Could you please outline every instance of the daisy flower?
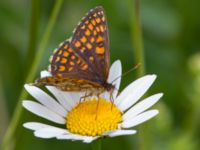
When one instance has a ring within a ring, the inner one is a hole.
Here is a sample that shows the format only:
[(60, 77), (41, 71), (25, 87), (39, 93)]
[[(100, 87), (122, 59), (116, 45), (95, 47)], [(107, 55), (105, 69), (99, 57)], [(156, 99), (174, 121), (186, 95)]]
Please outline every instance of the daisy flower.
[[(151, 96), (139, 102), (138, 101), (150, 87), (156, 78), (156, 75), (146, 75), (129, 84), (120, 94), (116, 89), (113, 94), (113, 102), (109, 99), (111, 95), (107, 92), (103, 93), (100, 97), (94, 97), (94, 96), (86, 98), (84, 101), (79, 101), (84, 94), (85, 93), (77, 92), (68, 92), (62, 91), (52, 86), (45, 86), (48, 90), (54, 97), (50, 96), (39, 88), (35, 86), (26, 84), (24, 89), (38, 101), (24, 100), (23, 103), (23, 107), (35, 114), (39, 116), (55, 123), (60, 124), (58, 127), (37, 122), (28, 122), (23, 124), (24, 127), (33, 130), (35, 136), (42, 138), (54, 138), (59, 139), (80, 140), (86, 143), (89, 143), (98, 138), (104, 136), (112, 137), (124, 135), (128, 135), (135, 134), (137, 130), (133, 130), (132, 128), (150, 119), (158, 114), (158, 110), (146, 110), (157, 102), (161, 98), (163, 94), (159, 93)], [(121, 63), (118, 59), (112, 65), (109, 73), (108, 82), (111, 83), (115, 79), (121, 75), (122, 71)], [(113, 83), (118, 90), (119, 88), (121, 79), (119, 78)], [(41, 77), (50, 76), (50, 73), (46, 71), (41, 71)]]

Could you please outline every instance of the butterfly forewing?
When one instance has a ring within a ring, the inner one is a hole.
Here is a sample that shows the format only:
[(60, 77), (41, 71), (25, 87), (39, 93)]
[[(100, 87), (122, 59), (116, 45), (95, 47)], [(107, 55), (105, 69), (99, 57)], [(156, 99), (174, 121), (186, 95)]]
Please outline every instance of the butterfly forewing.
[(110, 56), (109, 49), (108, 29), (107, 26), (106, 17), (104, 11), (102, 7), (97, 7), (97, 8), (90, 10), (88, 14), (84, 17), (76, 29), (72, 38), (72, 40), (71, 45), (77, 54), (86, 62), (96, 75), (100, 81), (106, 81), (108, 76)]

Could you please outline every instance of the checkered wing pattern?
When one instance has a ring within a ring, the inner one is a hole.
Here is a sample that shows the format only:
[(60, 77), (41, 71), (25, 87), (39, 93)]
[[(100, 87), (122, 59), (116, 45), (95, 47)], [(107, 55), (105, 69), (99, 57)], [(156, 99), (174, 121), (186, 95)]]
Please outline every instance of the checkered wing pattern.
[(76, 78), (81, 79), (79, 78), (85, 79), (89, 79), (87, 75), (89, 74), (93, 74), (92, 70), (89, 68), (88, 64), (79, 57), (71, 47), (70, 44), (71, 43), (67, 40), (68, 41), (63, 42), (59, 48), (55, 51), (51, 61), (50, 64), (50, 70), (53, 76), (56, 76), (60, 78)]
[(75, 51), (89, 66), (93, 71), (95, 73), (95, 77), (102, 81), (106, 81), (108, 76), (109, 68), (110, 64), (109, 42), (108, 35), (108, 30), (105, 13), (102, 7), (96, 7), (96, 8), (89, 11), (88, 13), (82, 20), (76, 29), (72, 38), (71, 45)]
[(40, 79), (36, 82), (41, 84), (50, 85), (54, 85), (65, 91), (79, 91), (84, 88), (87, 89), (103, 87), (107, 80), (109, 69), (109, 64), (110, 58), (109, 47), (108, 30), (104, 11), (102, 7), (97, 7), (94, 9), (90, 10), (87, 14), (81, 21), (75, 30), (73, 35), (71, 39), (67, 40), (60, 44), (59, 48), (57, 48), (51, 58), (50, 65), (50, 71), (53, 77), (48, 77)]

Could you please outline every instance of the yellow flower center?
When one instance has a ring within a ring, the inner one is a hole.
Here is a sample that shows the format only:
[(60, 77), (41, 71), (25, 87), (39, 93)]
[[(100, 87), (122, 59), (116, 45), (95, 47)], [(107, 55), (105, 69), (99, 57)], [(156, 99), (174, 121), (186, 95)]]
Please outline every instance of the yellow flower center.
[(122, 114), (118, 108), (112, 103), (105, 100), (105, 99), (100, 98), (97, 100), (93, 99), (87, 100), (83, 102), (80, 103), (69, 112), (66, 118), (67, 122), (66, 121), (66, 126), (70, 132), (77, 134), (83, 135), (92, 136), (100, 135), (105, 132), (116, 129), (118, 128), (118, 124), (122, 121)]

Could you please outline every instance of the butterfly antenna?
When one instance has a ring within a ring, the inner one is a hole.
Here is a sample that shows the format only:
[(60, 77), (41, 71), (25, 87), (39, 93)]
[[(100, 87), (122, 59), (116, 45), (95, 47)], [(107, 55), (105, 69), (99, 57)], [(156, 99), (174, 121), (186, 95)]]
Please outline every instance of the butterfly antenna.
[(119, 76), (114, 79), (111, 83), (111, 84), (121, 77), (126, 75), (131, 72), (140, 67), (141, 63), (136, 64), (133, 68), (132, 68), (126, 72)]

